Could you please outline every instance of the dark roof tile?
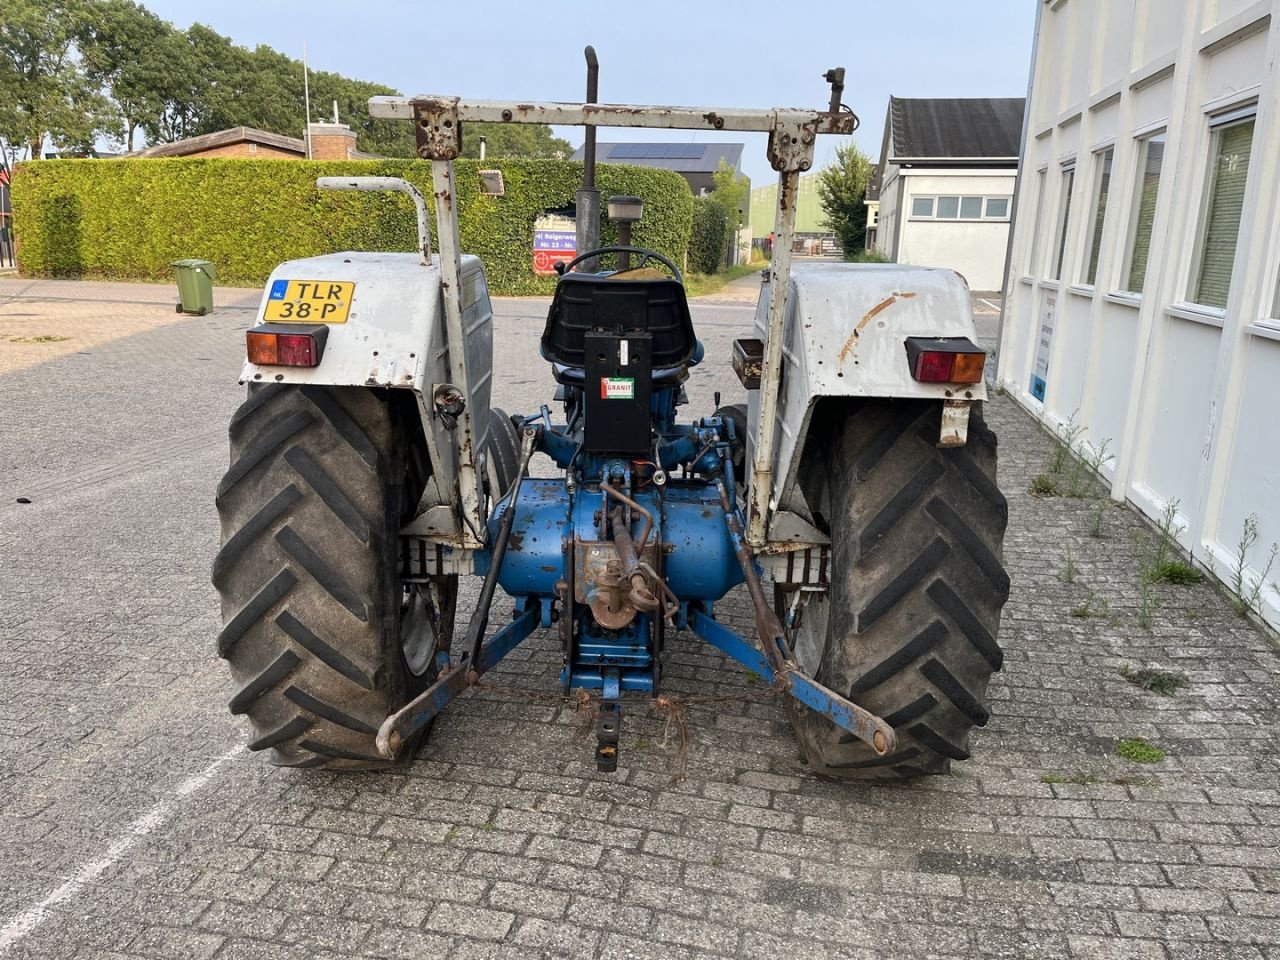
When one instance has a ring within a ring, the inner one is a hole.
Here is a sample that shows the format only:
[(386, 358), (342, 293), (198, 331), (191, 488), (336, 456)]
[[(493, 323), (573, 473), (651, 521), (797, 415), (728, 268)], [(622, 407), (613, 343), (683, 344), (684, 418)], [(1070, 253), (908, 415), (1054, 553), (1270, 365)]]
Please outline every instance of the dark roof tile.
[(889, 120), (893, 136), (889, 152), (891, 162), (901, 159), (995, 159), (1016, 160), (1019, 154), (1025, 98), (963, 98), (909, 99), (890, 97)]

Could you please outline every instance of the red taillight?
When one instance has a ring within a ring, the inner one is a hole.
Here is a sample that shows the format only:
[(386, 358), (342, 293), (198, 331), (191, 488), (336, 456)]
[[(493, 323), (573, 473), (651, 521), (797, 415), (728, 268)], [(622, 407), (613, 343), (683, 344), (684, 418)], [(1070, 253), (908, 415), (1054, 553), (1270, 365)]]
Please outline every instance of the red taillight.
[(278, 348), (278, 363), (281, 365), (307, 367), (315, 366), (316, 362), (315, 340), (311, 335), (288, 334), (281, 334), (277, 336)]
[(328, 331), (326, 326), (307, 327), (268, 325), (253, 328), (246, 333), (247, 359), (252, 363), (260, 365), (275, 365), (310, 368), (319, 365)]
[(913, 375), (916, 380), (922, 382), (950, 382), (954, 361), (954, 354), (934, 351), (922, 351), (917, 357)]
[(972, 384), (981, 383), (986, 355), (967, 338), (912, 338), (905, 340), (909, 366), (912, 377), (919, 382)]

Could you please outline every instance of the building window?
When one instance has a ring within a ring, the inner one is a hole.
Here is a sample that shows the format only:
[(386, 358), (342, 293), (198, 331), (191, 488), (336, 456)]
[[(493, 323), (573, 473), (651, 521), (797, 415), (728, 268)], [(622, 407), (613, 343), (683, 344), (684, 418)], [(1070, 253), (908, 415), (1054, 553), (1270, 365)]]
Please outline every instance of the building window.
[(1051, 278), (1058, 281), (1061, 277), (1066, 246), (1067, 231), (1070, 215), (1071, 196), (1074, 185), (1075, 168), (1072, 164), (1063, 168), (1062, 175), (1061, 214), (1058, 222), (1056, 244), (1056, 250)]
[(1083, 282), (1088, 285), (1095, 285), (1096, 281), (1107, 206), (1114, 150), (1109, 148), (1096, 155), (1095, 166), (1094, 209), (1090, 227), (1090, 238), (1087, 246), (1089, 253)]
[(1254, 126), (1254, 116), (1233, 115), (1215, 122), (1212, 133), (1209, 179), (1195, 270), (1190, 290), (1192, 303), (1210, 307), (1225, 308), (1228, 298), (1249, 167)]
[(956, 219), (959, 215), (960, 198), (956, 196), (941, 196), (937, 198), (937, 219)]
[(1128, 260), (1126, 290), (1136, 293), (1143, 292), (1164, 153), (1166, 146), (1166, 136), (1163, 132), (1143, 139), (1141, 144), (1137, 192), (1136, 215), (1131, 231), (1132, 237), (1128, 254)]
[(985, 220), (1008, 220), (1010, 199), (1008, 196), (991, 197), (975, 196), (917, 196), (912, 198), (911, 219), (960, 220), (980, 221)]
[(1027, 264), (1027, 274), (1034, 275), (1041, 269), (1040, 250), (1040, 237), (1043, 225), (1043, 212), (1046, 182), (1046, 170), (1042, 169), (1037, 172), (1037, 183), (1036, 202), (1030, 252)]

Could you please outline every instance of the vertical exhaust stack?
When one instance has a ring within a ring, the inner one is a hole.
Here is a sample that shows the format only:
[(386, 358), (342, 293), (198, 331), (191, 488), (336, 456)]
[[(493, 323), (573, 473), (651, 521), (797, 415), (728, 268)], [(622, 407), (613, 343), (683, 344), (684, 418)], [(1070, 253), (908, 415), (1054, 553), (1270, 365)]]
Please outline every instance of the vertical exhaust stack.
[[(576, 193), (576, 238), (577, 254), (599, 247), (600, 194), (595, 185), (596, 131), (595, 126), (588, 126), (585, 131), (584, 150), (584, 176), (583, 187)], [(598, 102), (598, 86), (599, 62), (594, 48), (588, 44), (584, 51), (587, 67), (586, 103), (591, 104)], [(595, 270), (595, 263), (587, 261), (583, 265), (585, 270)]]

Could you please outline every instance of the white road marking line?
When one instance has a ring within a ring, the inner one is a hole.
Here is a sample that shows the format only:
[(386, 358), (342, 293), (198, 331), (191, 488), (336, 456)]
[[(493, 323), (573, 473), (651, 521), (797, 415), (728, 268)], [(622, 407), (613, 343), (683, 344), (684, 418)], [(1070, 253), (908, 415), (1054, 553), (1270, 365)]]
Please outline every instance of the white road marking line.
[(984, 298), (978, 298), (980, 303), (984, 304), (992, 310), (998, 313), (1000, 310), (1000, 306)]
[(198, 774), (181, 783), (169, 796), (156, 803), (151, 809), (131, 823), (123, 835), (110, 846), (102, 857), (86, 865), (38, 904), (11, 918), (0, 929), (0, 955), (4, 955), (12, 946), (32, 932), (44, 920), (49, 909), (78, 895), (83, 887), (95, 880), (141, 840), (169, 820), (175, 813), (182, 800), (199, 790), (211, 780), (222, 766), (242, 752), (242, 746), (237, 746), (220, 757)]

